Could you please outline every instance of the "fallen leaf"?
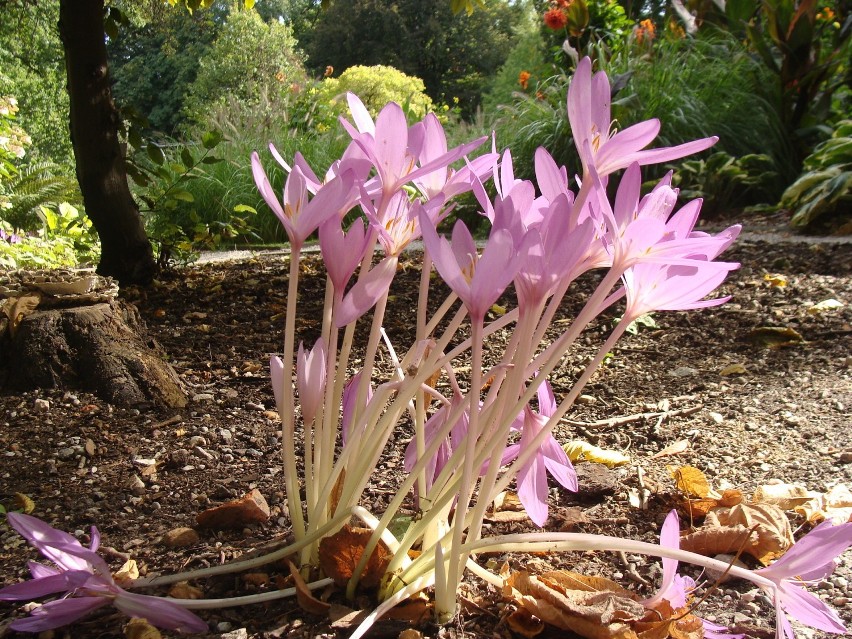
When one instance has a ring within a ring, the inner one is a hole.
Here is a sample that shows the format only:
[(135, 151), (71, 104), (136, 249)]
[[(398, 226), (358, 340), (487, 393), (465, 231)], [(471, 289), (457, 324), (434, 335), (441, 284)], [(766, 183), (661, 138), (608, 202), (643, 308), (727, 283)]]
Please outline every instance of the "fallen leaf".
[(708, 514), (705, 525), (726, 526), (732, 526), (741, 525), (756, 532), (758, 536), (758, 544), (747, 551), (765, 565), (788, 549), (794, 542), (792, 531), (789, 521), (783, 510), (773, 504), (752, 503), (750, 504), (738, 504), (731, 507), (721, 507), (712, 509)]
[(562, 532), (567, 532), (573, 530), (577, 525), (581, 524), (590, 523), (582, 508), (573, 506), (558, 510), (558, 517), (561, 521), (559, 531)]
[(807, 313), (815, 315), (824, 312), (841, 308), (845, 305), (837, 299), (826, 299), (808, 308)]
[(130, 619), (123, 629), (124, 636), (128, 639), (161, 639), (162, 636), (158, 629), (144, 619), (135, 617)]
[(296, 598), (299, 605), (306, 613), (322, 616), (327, 615), (331, 606), (327, 603), (320, 600), (313, 596), (295, 565), (289, 559), (287, 562), (293, 579), (296, 591)]
[(561, 446), (571, 461), (586, 461), (603, 464), (610, 468), (631, 463), (629, 457), (617, 451), (603, 449), (586, 442), (579, 440), (573, 440)]
[(41, 300), (41, 293), (8, 298), (4, 299), (0, 309), (7, 317), (9, 321), (8, 330), (13, 338), (20, 324), (26, 316), (34, 312), (37, 308)]
[(14, 509), (19, 510), (25, 514), (31, 514), (35, 509), (35, 503), (28, 495), (21, 493), (14, 493), (13, 499)]
[(782, 288), (786, 286), (788, 282), (786, 276), (782, 274), (772, 274), (768, 273), (764, 275), (764, 281), (768, 282), (770, 286)]
[(200, 589), (184, 581), (176, 583), (169, 589), (168, 596), (177, 599), (200, 599), (204, 598), (204, 592)]
[(683, 439), (684, 440), (679, 440), (667, 446), (653, 455), (651, 459), (666, 456), (676, 455), (686, 451), (689, 447), (690, 443), (689, 440)]
[(810, 524), (816, 524), (826, 520), (831, 520), (835, 525), (852, 521), (852, 493), (845, 484), (836, 484), (827, 493), (819, 494), (806, 502), (794, 507), (794, 511), (805, 518)]
[(687, 496), (701, 498), (707, 498), (710, 493), (710, 488), (709, 483), (702, 471), (694, 467), (686, 465), (678, 467), (668, 466), (667, 469), (674, 480), (677, 488)]
[(129, 582), (139, 578), (139, 572), (137, 564), (135, 560), (129, 558), (113, 576), (116, 582), (120, 584)]
[(756, 489), (751, 501), (754, 503), (764, 503), (773, 504), (784, 510), (791, 510), (800, 505), (819, 495), (819, 493), (812, 491), (808, 491), (804, 486), (782, 483), (760, 486)]
[(705, 526), (680, 538), (680, 547), (684, 550), (711, 557), (721, 553), (730, 553), (735, 554), (742, 551), (752, 555), (751, 550), (759, 546), (759, 536), (741, 524), (732, 526)]
[(520, 607), (510, 613), (505, 620), (511, 631), (524, 637), (530, 639), (538, 635), (545, 629), (545, 625), (543, 621), (534, 615), (526, 608)]
[(742, 375), (748, 372), (744, 365), (739, 363), (735, 363), (725, 367), (719, 373), (720, 376), (725, 376)]
[[(338, 532), (321, 540), (319, 548), (320, 565), (324, 573), (341, 587), (345, 586), (353, 574), (355, 569), (372, 534), (372, 530), (365, 528), (356, 528), (346, 525)], [(366, 588), (374, 588), (378, 586), (390, 561), (392, 554), (385, 544), (380, 540), (367, 563), (365, 568), (359, 580), (360, 585)]]
[(752, 330), (746, 338), (759, 346), (770, 348), (779, 348), (794, 345), (804, 341), (803, 336), (792, 328), (786, 327), (759, 327)]

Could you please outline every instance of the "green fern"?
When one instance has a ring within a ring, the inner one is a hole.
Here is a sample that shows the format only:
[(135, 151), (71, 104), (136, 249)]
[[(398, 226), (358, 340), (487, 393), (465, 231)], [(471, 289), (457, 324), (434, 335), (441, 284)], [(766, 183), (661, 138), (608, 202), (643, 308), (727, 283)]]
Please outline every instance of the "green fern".
[(21, 168), (20, 172), (4, 184), (4, 197), (11, 206), (0, 211), (0, 218), (17, 230), (30, 231), (37, 230), (41, 226), (40, 207), (57, 208), (63, 201), (78, 205), (83, 201), (76, 180), (63, 172), (62, 166), (49, 162), (38, 162)]

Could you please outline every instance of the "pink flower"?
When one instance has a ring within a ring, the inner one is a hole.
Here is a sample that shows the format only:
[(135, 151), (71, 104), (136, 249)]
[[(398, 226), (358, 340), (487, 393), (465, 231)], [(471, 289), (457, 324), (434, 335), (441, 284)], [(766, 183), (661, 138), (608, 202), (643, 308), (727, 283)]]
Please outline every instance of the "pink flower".
[[(652, 608), (664, 599), (668, 601), (674, 610), (679, 610), (687, 606), (689, 602), (689, 596), (695, 587), (695, 583), (691, 578), (677, 574), (678, 560), (665, 557), (661, 559), (663, 564), (663, 580), (657, 594), (641, 602), (647, 608)], [(678, 513), (674, 510), (669, 513), (662, 527), (660, 538), (660, 545), (668, 548), (679, 549), (680, 531)], [(745, 635), (729, 633), (725, 627), (699, 618), (704, 626), (705, 635), (714, 639), (741, 639)]]
[(641, 165), (654, 164), (673, 160), (707, 149), (718, 141), (717, 137), (705, 138), (673, 147), (648, 150), (642, 150), (656, 138), (660, 128), (659, 120), (653, 119), (636, 124), (618, 132), (614, 129), (610, 111), (611, 97), (611, 88), (606, 74), (602, 71), (592, 75), (590, 58), (586, 57), (579, 62), (568, 89), (567, 108), (572, 134), (582, 162), (585, 180), (589, 174), (589, 168), (593, 166), (603, 181), (610, 174), (635, 162)]
[(802, 538), (769, 566), (755, 571), (759, 575), (777, 584), (773, 594), (778, 623), (776, 637), (793, 639), (795, 635), (786, 614), (804, 624), (827, 632), (843, 634), (846, 629), (836, 612), (799, 584), (822, 579), (831, 574), (836, 567), (836, 558), (852, 546), (852, 522), (834, 526), (829, 520), (819, 525)]
[(91, 548), (85, 548), (71, 535), (55, 529), (35, 517), (18, 513), (8, 513), (7, 518), (10, 525), (47, 558), (57, 565), (57, 569), (30, 561), (31, 581), (11, 585), (0, 590), (0, 601), (26, 600), (64, 592), (64, 597), (46, 603), (35, 609), (29, 618), (15, 620), (10, 625), (11, 629), (26, 632), (39, 632), (64, 626), (103, 606), (111, 604), (129, 616), (143, 618), (155, 626), (183, 632), (202, 632), (207, 630), (207, 624), (191, 612), (165, 598), (129, 593), (116, 584), (106, 563), (96, 552), (101, 536), (93, 526)]
[(369, 271), (358, 278), (356, 282), (344, 296), (334, 316), (335, 326), (341, 328), (357, 320), (376, 304), (381, 297), (386, 294), (395, 275), (399, 259), (394, 255), (389, 255), (372, 267)]
[(342, 117), (341, 123), (376, 169), (383, 194), (388, 197), (407, 183), (431, 174), (448, 166), (482, 144), (487, 139), (483, 137), (444, 153), (434, 153), (445, 141), (443, 130), (437, 121), (431, 122), (428, 126), (416, 125), (409, 130), (402, 108), (394, 102), (389, 103), (378, 113), (375, 123), (359, 98), (350, 92), (347, 97), (355, 127)]
[[(544, 440), (539, 449), (518, 471), (516, 481), (518, 496), (531, 520), (539, 526), (543, 526), (547, 519), (548, 513), (547, 498), (548, 492), (547, 473), (553, 476), (556, 481), (569, 490), (576, 492), (578, 488), (576, 473), (567, 455), (552, 435)], [(520, 454), (547, 423), (549, 417), (555, 413), (557, 407), (552, 389), (549, 383), (545, 381), (539, 388), (537, 393), (539, 412), (535, 413), (527, 405), (516, 423), (521, 430), (521, 438), (519, 443), (508, 446), (503, 456), (504, 463)]]
[(299, 250), (307, 238), (326, 220), (335, 215), (342, 217), (354, 204), (354, 176), (352, 172), (347, 172), (340, 176), (335, 177), (320, 187), (314, 197), (309, 199), (309, 182), (299, 166), (294, 167), (287, 178), (283, 193), (283, 200), (279, 201), (270, 184), (257, 153), (253, 152), (251, 158), (254, 180), (263, 198), (276, 214), (286, 231), (293, 249)]
[(335, 295), (342, 299), (346, 285), (368, 250), (369, 237), (366, 233), (364, 224), (361, 219), (356, 219), (345, 234), (342, 228), (342, 219), (338, 216), (333, 216), (319, 226), (319, 243), (324, 263), (335, 290)]
[(311, 424), (315, 418), (318, 408), (324, 397), (326, 385), (326, 347), (325, 342), (321, 337), (307, 353), (300, 342), (296, 361), (297, 385), (302, 416), (304, 424)]
[(486, 312), (512, 280), (520, 264), (520, 256), (516, 251), (511, 234), (505, 229), (493, 229), (481, 255), (477, 251), (476, 245), (468, 229), (460, 219), (453, 228), (452, 243), (441, 237), (425, 214), (421, 212), (420, 223), (424, 243), (434, 262), (435, 266), (442, 278), (464, 303), (473, 321), (483, 321)]

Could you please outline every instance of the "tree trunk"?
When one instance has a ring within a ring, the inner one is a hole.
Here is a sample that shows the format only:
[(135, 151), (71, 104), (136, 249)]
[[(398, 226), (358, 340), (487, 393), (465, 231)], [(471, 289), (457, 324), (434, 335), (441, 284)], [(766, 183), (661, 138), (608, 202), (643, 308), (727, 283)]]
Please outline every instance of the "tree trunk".
[(145, 327), (135, 307), (119, 300), (108, 303), (34, 311), (22, 319), (13, 334), (0, 335), (0, 369), (0, 385), (15, 390), (42, 388), (78, 389), (95, 393), (105, 401), (120, 406), (155, 405), (159, 407), (182, 408), (187, 402), (180, 379), (167, 362), (161, 347), (147, 336)]
[(121, 285), (150, 283), (157, 269), (151, 246), (144, 229), (138, 207), (130, 192), (119, 136), (120, 116), (112, 100), (104, 26), (104, 0), (60, 0), (59, 32), (64, 46), (67, 72), (67, 87), (70, 98), (70, 133), (76, 161), (76, 171), (87, 213), (100, 237), (102, 254), (97, 273), (114, 277)]

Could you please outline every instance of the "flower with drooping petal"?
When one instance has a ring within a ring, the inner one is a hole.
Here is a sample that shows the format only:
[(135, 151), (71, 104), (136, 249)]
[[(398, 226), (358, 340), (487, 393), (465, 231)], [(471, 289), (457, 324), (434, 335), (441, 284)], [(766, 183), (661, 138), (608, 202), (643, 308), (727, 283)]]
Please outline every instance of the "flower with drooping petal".
[(335, 326), (341, 328), (357, 320), (369, 310), (387, 293), (396, 273), (398, 262), (397, 255), (388, 255), (364, 274), (360, 276), (340, 302), (334, 316)]
[(656, 138), (660, 128), (659, 120), (653, 119), (636, 124), (622, 131), (616, 131), (610, 114), (611, 90), (606, 73), (601, 71), (593, 75), (591, 59), (585, 56), (578, 64), (568, 88), (567, 109), (572, 133), (584, 170), (583, 180), (587, 179), (590, 167), (594, 167), (602, 181), (610, 174), (635, 162), (641, 165), (653, 164), (670, 161), (707, 149), (717, 141), (718, 137), (709, 137), (672, 147), (642, 150)]
[[(668, 601), (673, 610), (677, 611), (687, 606), (690, 593), (695, 589), (695, 582), (690, 577), (679, 575), (677, 571), (679, 561), (663, 556), (663, 579), (660, 588), (656, 594), (640, 603), (647, 608), (653, 608), (664, 599)], [(660, 538), (660, 545), (667, 548), (680, 549), (680, 527), (677, 512), (673, 510), (667, 516), (662, 528)], [(699, 618), (704, 628), (705, 635), (717, 639), (742, 639), (743, 634), (729, 633), (725, 627)]]
[(360, 219), (355, 219), (347, 232), (343, 231), (341, 217), (335, 216), (325, 221), (319, 228), (319, 242), (324, 264), (334, 287), (335, 296), (342, 299), (346, 285), (368, 250), (369, 237), (365, 230), (364, 222)]
[(776, 608), (777, 620), (777, 639), (794, 639), (794, 633), (787, 615), (806, 625), (831, 633), (844, 634), (846, 629), (836, 612), (815, 595), (809, 592), (800, 584), (823, 579), (832, 573), (836, 566), (836, 559), (852, 545), (852, 522), (836, 525), (827, 521), (820, 524), (791, 547), (768, 567), (754, 571), (759, 575), (773, 581), (776, 586), (772, 594)]
[(164, 598), (127, 592), (116, 584), (106, 563), (96, 552), (101, 537), (93, 525), (91, 548), (85, 548), (71, 535), (53, 528), (37, 518), (22, 513), (8, 513), (7, 518), (10, 525), (47, 558), (56, 564), (56, 568), (32, 562), (28, 563), (33, 580), (8, 586), (0, 590), (0, 601), (28, 600), (53, 594), (66, 593), (63, 598), (48, 602), (33, 610), (30, 617), (13, 621), (9, 628), (24, 632), (39, 632), (64, 626), (103, 606), (111, 604), (129, 616), (143, 618), (153, 625), (182, 632), (202, 632), (207, 630), (207, 624), (193, 613)]
[[(548, 493), (547, 474), (551, 475), (564, 487), (573, 492), (578, 490), (577, 476), (568, 456), (551, 434), (544, 440), (539, 449), (518, 471), (516, 479), (517, 494), (531, 520), (539, 526), (543, 526), (547, 519), (548, 513), (547, 497)], [(521, 438), (518, 443), (508, 446), (503, 456), (504, 461), (517, 457), (548, 422), (549, 417), (555, 413), (557, 406), (551, 386), (546, 380), (537, 390), (539, 413), (534, 412), (526, 405), (523, 413), (516, 421), (517, 427), (521, 429)]]

